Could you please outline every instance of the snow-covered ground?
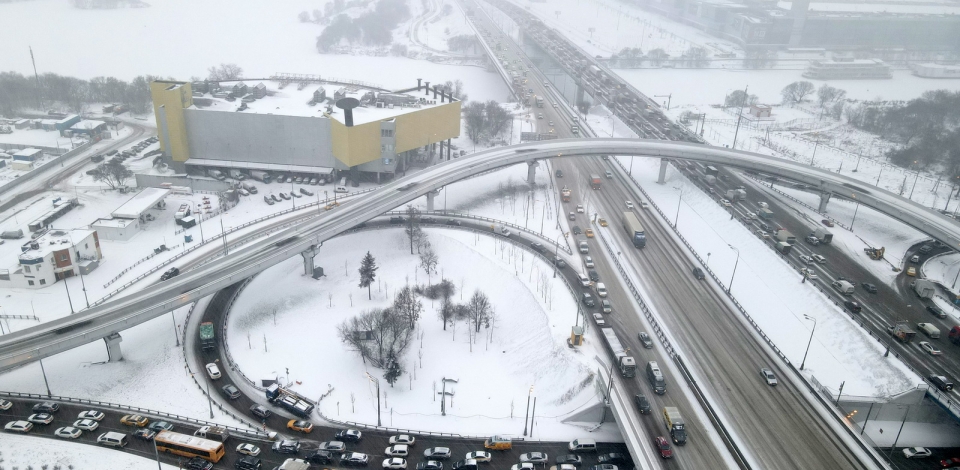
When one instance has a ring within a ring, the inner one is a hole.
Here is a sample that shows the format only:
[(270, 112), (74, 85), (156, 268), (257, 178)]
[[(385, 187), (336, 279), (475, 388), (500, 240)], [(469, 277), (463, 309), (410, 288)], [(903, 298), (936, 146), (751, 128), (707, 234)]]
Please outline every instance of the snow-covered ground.
[[(37, 146), (55, 148), (59, 146), (66, 150), (71, 149), (71, 138), (61, 136), (58, 131), (50, 131), (39, 129), (15, 129), (10, 126), (13, 132), (8, 134), (0, 134), (0, 143)], [(82, 139), (72, 139), (78, 141)]]
[[(335, 333), (337, 324), (368, 309), (387, 307), (400, 287), (429, 281), (400, 230), (391, 229), (360, 233), (325, 243), (316, 259), (325, 267), (326, 277), (319, 281), (300, 275), (300, 259), (291, 259), (259, 275), (240, 295), (229, 318), (227, 342), (240, 368), (252, 379), (282, 377), (288, 367), (295, 389), (309, 397), (321, 396), (332, 386), (333, 392), (321, 402), (321, 411), (332, 419), (376, 423), (376, 389), (364, 373), (381, 379), (381, 391), (385, 393), (382, 415), (383, 426), (478, 435), (519, 431), (530, 386), (537, 400), (537, 439), (558, 440), (581, 434), (590, 424), (562, 424), (564, 417), (598, 403), (592, 383), (597, 366), (592, 357), (603, 352), (593, 342), (575, 350), (566, 346), (578, 304), (547, 264), (527, 252), (485, 235), (457, 231), (428, 229), (429, 238), (439, 257), (438, 274), (431, 275), (434, 283), (442, 276), (458, 285), (454, 302), (465, 302), (478, 290), (490, 295), (496, 318), (491, 328), (483, 327), (470, 344), (470, 329), (462, 322), (444, 331), (436, 312), (440, 304), (421, 297), (424, 308), (412, 345), (400, 359), (406, 372), (392, 388), (382, 378), (384, 372), (364, 364), (358, 355), (345, 347)], [(359, 262), (368, 249), (380, 266), (372, 290), (374, 300), (367, 300), (367, 290), (357, 287)], [(445, 377), (459, 380), (446, 388), (454, 393), (445, 418), (440, 413), (440, 402), (435, 399)], [(619, 439), (615, 425), (605, 425), (596, 439)], [(305, 332), (323, 332), (323, 340)]]
[[(133, 469), (156, 468), (157, 464), (155, 460), (109, 449), (63, 440), (46, 439), (39, 441), (34, 437), (5, 433), (0, 441), (0, 460), (3, 468), (20, 469), (74, 469), (78, 470), (93, 469)], [(164, 463), (160, 470), (174, 470), (178, 468)]]

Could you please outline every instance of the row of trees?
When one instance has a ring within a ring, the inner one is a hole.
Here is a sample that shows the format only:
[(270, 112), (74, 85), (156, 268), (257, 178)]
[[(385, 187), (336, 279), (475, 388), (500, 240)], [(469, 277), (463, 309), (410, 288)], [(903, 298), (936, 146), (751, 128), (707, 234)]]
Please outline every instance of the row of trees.
[(316, 46), (319, 52), (324, 53), (344, 41), (350, 44), (360, 44), (372, 46), (387, 46), (393, 42), (392, 31), (401, 22), (406, 20), (409, 16), (409, 10), (404, 0), (378, 0), (374, 9), (355, 18), (342, 14), (335, 16), (317, 39)]
[(27, 76), (14, 72), (1, 72), (0, 77), (0, 114), (11, 116), (27, 109), (44, 110), (55, 104), (62, 105), (71, 112), (80, 113), (86, 111), (91, 103), (118, 103), (127, 105), (133, 112), (142, 113), (148, 111), (151, 100), (149, 86), (150, 82), (161, 77), (149, 75), (141, 75), (128, 82), (112, 77), (97, 77), (87, 80), (50, 73), (39, 75), (39, 87), (36, 79), (32, 76)]
[(475, 51), (480, 42), (475, 35), (460, 35), (451, 37), (447, 41), (448, 50), (465, 52), (469, 50)]
[(465, 128), (467, 135), (473, 143), (478, 143), (484, 139), (492, 139), (509, 129), (513, 118), (511, 114), (506, 110), (495, 100), (491, 100), (484, 103), (474, 101), (469, 103), (462, 107)]

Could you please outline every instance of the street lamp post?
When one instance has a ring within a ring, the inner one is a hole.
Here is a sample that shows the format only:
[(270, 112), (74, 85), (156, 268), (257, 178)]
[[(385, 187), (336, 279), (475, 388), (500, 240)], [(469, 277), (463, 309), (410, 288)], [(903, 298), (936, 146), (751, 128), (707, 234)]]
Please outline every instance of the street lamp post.
[(814, 161), (816, 153), (817, 148), (819, 144), (819, 138), (818, 138), (815, 143), (815, 145), (811, 159), (810, 166), (813, 166)]
[(682, 191), (680, 187), (675, 187), (673, 188), (679, 191), (679, 196), (677, 209), (675, 217), (674, 226), (675, 229), (677, 227), (679, 212), (682, 200)]
[(533, 385), (531, 385), (528, 394), (527, 407), (525, 417), (525, 424), (523, 432), (523, 436), (527, 436), (528, 430), (527, 424), (528, 424), (530, 405), (530, 398), (532, 394), (533, 389)]
[(812, 330), (804, 356), (799, 370), (804, 370), (805, 364), (805, 360), (806, 360), (815, 330), (817, 322), (816, 318), (812, 317), (808, 315), (804, 314), (804, 318), (814, 322), (814, 326)]
[(565, 236), (566, 234), (561, 232), (557, 237), (555, 241), (555, 255), (553, 260), (554, 268), (555, 266), (553, 278), (556, 278), (558, 269), (557, 263), (558, 259), (559, 239), (561, 236)]
[(368, 379), (376, 385), (377, 393), (377, 411), (378, 419), (377, 426), (380, 427), (381, 425), (381, 412), (380, 397), (379, 380), (367, 372), (366, 375)]
[(854, 230), (853, 229), (853, 226), (855, 222), (857, 214), (859, 207), (859, 201), (856, 201), (857, 203), (851, 224), (850, 225), (850, 231)]
[(42, 363), (42, 359), (39, 360), (39, 361), (43, 377), (47, 391), (47, 396), (50, 397), (52, 396), (45, 372), (45, 370)]
[(728, 283), (727, 293), (730, 294), (736, 270), (738, 265), (739, 259), (739, 250), (735, 247), (731, 245), (728, 245), (730, 248), (737, 252), (737, 257), (731, 278), (729, 285)]

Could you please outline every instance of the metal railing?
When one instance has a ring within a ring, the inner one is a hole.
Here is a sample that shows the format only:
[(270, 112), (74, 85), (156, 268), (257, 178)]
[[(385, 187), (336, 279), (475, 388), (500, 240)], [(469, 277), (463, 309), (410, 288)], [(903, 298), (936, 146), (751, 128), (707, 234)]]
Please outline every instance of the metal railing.
[(171, 251), (175, 248), (180, 247), (180, 245), (176, 245), (168, 248), (166, 250), (158, 252), (156, 251), (139, 260), (135, 262), (127, 268), (122, 271), (116, 276), (104, 284), (103, 289), (114, 283), (118, 280), (125, 274), (131, 270), (135, 267), (157, 256), (165, 251)]

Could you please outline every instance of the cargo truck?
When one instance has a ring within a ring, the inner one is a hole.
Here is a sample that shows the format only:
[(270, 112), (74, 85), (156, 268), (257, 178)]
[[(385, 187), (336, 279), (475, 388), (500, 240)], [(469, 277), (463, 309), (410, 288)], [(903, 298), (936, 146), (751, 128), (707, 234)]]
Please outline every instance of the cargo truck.
[(226, 177), (223, 173), (218, 170), (214, 169), (210, 169), (212, 170), (207, 170), (207, 173), (209, 177), (222, 181), (226, 179)]
[(815, 229), (813, 234), (819, 239), (820, 243), (827, 244), (832, 242), (833, 234), (824, 228), (823, 227), (819, 227)]
[(645, 232), (643, 227), (636, 216), (633, 212), (624, 212), (622, 222), (624, 228), (631, 240), (631, 241), (636, 248), (644, 248), (646, 243)]
[(308, 399), (291, 390), (282, 387), (278, 384), (273, 384), (265, 390), (267, 400), (272, 403), (282, 407), (293, 413), (303, 417), (309, 417), (314, 409), (314, 404)]
[(704, 180), (707, 184), (712, 185), (716, 183), (716, 177), (712, 175), (706, 175), (704, 178)]
[(622, 345), (612, 328), (600, 328), (602, 335), (609, 350), (613, 356), (616, 365), (623, 377), (628, 378), (636, 377), (636, 364), (635, 360), (632, 356), (628, 355), (626, 350)]
[(934, 295), (935, 291), (935, 284), (931, 281), (924, 279), (919, 279), (911, 283), (911, 286), (918, 297), (922, 299), (929, 299)]
[(781, 253), (781, 254), (786, 255), (790, 253), (793, 245), (790, 244), (785, 242), (777, 242), (775, 245), (776, 250)]
[(542, 96), (537, 96), (536, 99), (536, 104), (538, 108), (543, 108), (544, 106), (544, 100)]
[(906, 321), (899, 321), (894, 325), (887, 328), (888, 333), (895, 337), (899, 341), (903, 343), (909, 343), (916, 336), (916, 332), (910, 329)]
[(708, 175), (716, 177), (717, 176), (719, 172), (717, 168), (713, 166), (706, 166), (704, 170), (705, 174)]
[(215, 349), (216, 347), (215, 329), (213, 322), (205, 322), (200, 324), (199, 328), (199, 332), (201, 347), (202, 350), (206, 351)]
[(674, 443), (678, 445), (685, 445), (687, 438), (685, 430), (685, 424), (677, 407), (664, 407), (663, 412), (666, 426)]
[(251, 178), (266, 184), (270, 183), (272, 179), (271, 175), (268, 172), (259, 170), (251, 170), (250, 173)]
[(595, 174), (591, 174), (590, 176), (590, 180), (591, 188), (595, 190), (600, 189), (601, 183), (601, 179), (599, 175)]
[(726, 191), (726, 197), (731, 201), (742, 201), (746, 199), (746, 191), (742, 189), (732, 189)]
[(770, 220), (773, 218), (773, 212), (767, 208), (762, 208), (758, 210), (757, 214), (761, 219)]
[(791, 244), (791, 245), (796, 243), (796, 238), (793, 234), (786, 230), (782, 229), (776, 231), (775, 236), (779, 241)]
[(239, 181), (246, 179), (246, 175), (244, 174), (239, 170), (235, 169), (232, 169), (228, 171), (228, 172), (231, 178), (235, 179)]
[(241, 187), (246, 190), (252, 194), (257, 194), (258, 192), (257, 187), (252, 184), (248, 182), (243, 182), (242, 184), (241, 182)]
[(565, 202), (569, 202), (571, 197), (571, 190), (566, 187), (562, 187), (560, 194), (561, 192), (562, 201)]

